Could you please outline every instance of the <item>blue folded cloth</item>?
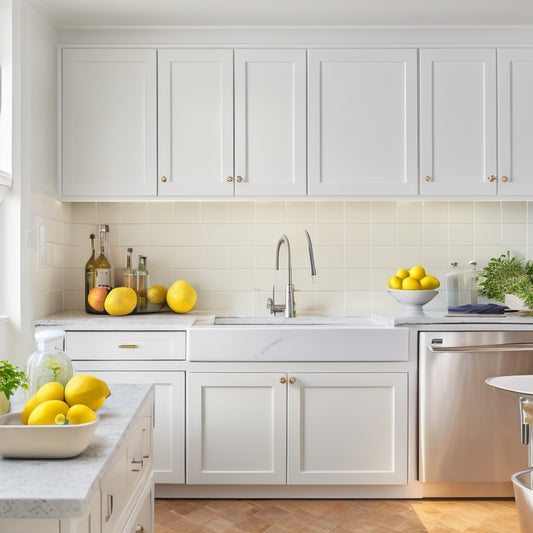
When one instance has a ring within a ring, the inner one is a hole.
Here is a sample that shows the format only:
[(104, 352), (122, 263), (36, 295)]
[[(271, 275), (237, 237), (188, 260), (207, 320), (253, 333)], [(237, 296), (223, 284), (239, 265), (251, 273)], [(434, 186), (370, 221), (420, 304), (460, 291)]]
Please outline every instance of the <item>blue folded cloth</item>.
[(468, 314), (503, 314), (507, 307), (503, 305), (492, 304), (467, 304), (455, 307), (451, 307), (447, 310), (451, 313)]

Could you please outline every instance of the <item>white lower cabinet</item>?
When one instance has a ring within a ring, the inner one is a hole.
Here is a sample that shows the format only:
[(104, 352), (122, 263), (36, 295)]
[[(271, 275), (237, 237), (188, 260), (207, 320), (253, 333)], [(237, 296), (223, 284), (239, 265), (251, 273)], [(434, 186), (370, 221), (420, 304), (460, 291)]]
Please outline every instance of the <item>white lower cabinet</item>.
[(258, 373), (188, 373), (188, 444), (187, 483), (192, 484), (325, 484), (338, 485), (407, 484), (408, 373), (290, 373), (280, 372)]
[(154, 456), (153, 461), (154, 479), (155, 483), (185, 483), (185, 446), (184, 437), (185, 421), (184, 417), (185, 413), (185, 381), (184, 372), (166, 371), (132, 370), (124, 371), (102, 370), (102, 363), (72, 361), (76, 373), (86, 372), (102, 379), (109, 384), (118, 383), (155, 383), (155, 399), (154, 408), (155, 412), (153, 433), (154, 437)]

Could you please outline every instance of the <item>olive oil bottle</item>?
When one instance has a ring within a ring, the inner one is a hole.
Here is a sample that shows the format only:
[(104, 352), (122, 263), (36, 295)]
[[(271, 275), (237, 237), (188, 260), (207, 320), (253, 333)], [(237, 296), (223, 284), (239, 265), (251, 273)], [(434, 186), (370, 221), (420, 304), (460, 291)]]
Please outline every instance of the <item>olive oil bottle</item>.
[(108, 248), (109, 226), (105, 224), (98, 225), (99, 241), (99, 255), (95, 261), (95, 287), (104, 287), (111, 291), (112, 285), (111, 281), (112, 279), (111, 263), (106, 255), (106, 249)]
[(88, 303), (88, 297), (89, 293), (95, 286), (96, 267), (95, 252), (95, 234), (90, 234), (91, 255), (88, 260), (85, 266), (85, 310), (90, 313), (94, 311), (93, 310)]

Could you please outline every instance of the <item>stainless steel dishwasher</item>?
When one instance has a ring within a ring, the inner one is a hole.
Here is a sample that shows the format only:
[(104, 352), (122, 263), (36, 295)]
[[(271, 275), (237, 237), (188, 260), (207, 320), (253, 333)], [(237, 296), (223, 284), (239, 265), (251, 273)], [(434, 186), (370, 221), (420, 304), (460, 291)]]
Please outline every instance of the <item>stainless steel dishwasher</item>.
[(426, 483), (441, 482), (497, 482), (510, 481), (512, 474), (528, 467), (528, 449), (521, 442), (521, 416), (516, 396), (505, 391), (497, 390), (487, 385), (484, 380), (489, 377), (504, 375), (533, 374), (533, 331), (458, 331), (452, 332), (420, 332), (419, 337), (419, 480)]

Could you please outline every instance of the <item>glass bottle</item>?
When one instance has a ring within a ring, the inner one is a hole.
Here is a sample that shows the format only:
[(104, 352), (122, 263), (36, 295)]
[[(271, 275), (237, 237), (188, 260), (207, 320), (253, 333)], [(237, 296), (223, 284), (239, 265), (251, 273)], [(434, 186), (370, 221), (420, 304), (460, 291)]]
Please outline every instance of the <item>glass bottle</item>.
[(460, 274), (457, 262), (450, 262), (450, 269), (446, 275), (446, 286), (447, 308), (459, 306), (460, 284)]
[(108, 248), (109, 226), (104, 224), (98, 225), (99, 245), (99, 255), (95, 261), (96, 265), (95, 272), (95, 287), (104, 287), (111, 291), (111, 264), (106, 254)]
[(87, 262), (85, 266), (85, 310), (89, 313), (93, 311), (88, 302), (88, 295), (91, 290), (95, 287), (95, 271), (96, 267), (95, 254), (95, 235), (90, 233), (91, 251), (91, 255)]
[(473, 304), (477, 304), (478, 299), (477, 282), (477, 261), (469, 261), (470, 269), (466, 272), (465, 279), (466, 290), (469, 294), (469, 303)]
[(131, 248), (127, 248), (126, 263), (126, 268), (124, 272), (124, 287), (135, 288), (133, 281), (132, 261), (132, 257), (133, 249)]
[(147, 307), (147, 295), (146, 293), (148, 285), (148, 274), (146, 262), (146, 256), (139, 255), (139, 260), (138, 267), (135, 273), (137, 282), (137, 299), (138, 297), (137, 311), (140, 312), (146, 311)]
[(29, 397), (33, 397), (39, 388), (46, 383), (56, 381), (65, 386), (73, 375), (73, 371), (72, 364), (67, 354), (57, 347), (62, 341), (65, 335), (65, 331), (58, 329), (47, 329), (35, 332), (35, 340), (37, 344), (37, 349), (28, 359), (26, 372), (29, 380), (29, 386), (28, 393)]

